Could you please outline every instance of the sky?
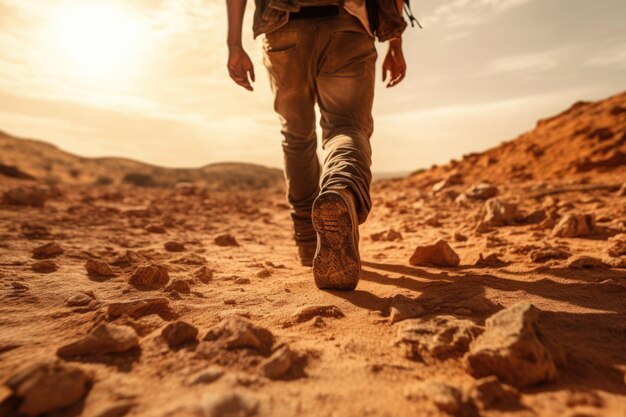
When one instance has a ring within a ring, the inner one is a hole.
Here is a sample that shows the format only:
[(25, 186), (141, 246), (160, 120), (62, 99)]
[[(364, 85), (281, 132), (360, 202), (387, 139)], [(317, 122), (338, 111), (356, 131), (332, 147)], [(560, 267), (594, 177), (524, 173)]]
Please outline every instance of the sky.
[[(194, 167), (216, 162), (237, 161), (283, 167), (278, 117), (274, 114), (268, 77), (261, 58), (261, 38), (253, 39), (251, 27), (254, 4), (249, 0), (244, 25), (244, 45), (255, 65), (257, 78), (252, 94), (231, 82), (226, 69), (226, 1), (195, 0), (0, 0), (0, 130), (19, 136), (46, 140), (69, 152), (85, 156), (122, 156), (169, 167)], [(408, 28), (403, 37), (408, 73), (404, 81), (394, 88), (383, 87), (380, 68), (387, 46), (380, 42), (374, 110), (375, 130), (372, 139), (374, 172), (403, 172), (445, 162), (467, 153), (485, 150), (533, 128), (537, 120), (560, 112), (578, 100), (598, 100), (626, 90), (626, 1), (616, 0), (412, 0), (412, 9), (425, 29)]]

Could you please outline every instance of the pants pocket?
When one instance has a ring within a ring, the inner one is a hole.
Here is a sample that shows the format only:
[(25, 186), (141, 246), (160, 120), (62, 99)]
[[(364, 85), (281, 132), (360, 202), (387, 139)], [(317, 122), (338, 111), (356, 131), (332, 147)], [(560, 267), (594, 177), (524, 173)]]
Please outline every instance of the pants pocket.
[(362, 75), (369, 60), (376, 60), (377, 54), (373, 40), (364, 32), (341, 31), (332, 34), (328, 43), (325, 58), (322, 63), (319, 70), (320, 75), (340, 77), (356, 77)]
[(271, 46), (268, 42), (263, 46), (264, 64), (268, 70), (273, 84), (283, 91), (287, 91), (295, 89), (302, 85), (305, 80), (301, 53), (298, 44), (293, 44), (285, 46)]

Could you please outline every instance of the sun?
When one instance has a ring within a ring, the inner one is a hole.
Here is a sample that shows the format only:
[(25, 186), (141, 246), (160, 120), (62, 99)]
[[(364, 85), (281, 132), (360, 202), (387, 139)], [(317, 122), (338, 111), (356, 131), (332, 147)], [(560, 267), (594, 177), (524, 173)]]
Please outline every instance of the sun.
[(87, 2), (71, 2), (58, 9), (49, 22), (46, 42), (55, 54), (57, 62), (71, 74), (82, 78), (97, 79), (112, 79), (128, 76), (132, 70), (141, 51), (144, 31), (141, 20), (130, 10), (114, 2)]

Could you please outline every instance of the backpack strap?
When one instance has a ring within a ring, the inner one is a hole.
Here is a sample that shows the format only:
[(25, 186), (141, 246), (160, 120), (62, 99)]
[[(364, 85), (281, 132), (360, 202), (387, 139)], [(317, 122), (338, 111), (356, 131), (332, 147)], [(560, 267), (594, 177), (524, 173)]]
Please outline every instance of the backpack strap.
[(403, 7), (404, 11), (408, 17), (412, 28), (413, 26), (414, 28), (414, 22), (417, 24), (420, 29), (424, 29), (423, 28), (419, 21), (415, 17), (412, 12), (410, 5), (410, 0), (403, 0)]

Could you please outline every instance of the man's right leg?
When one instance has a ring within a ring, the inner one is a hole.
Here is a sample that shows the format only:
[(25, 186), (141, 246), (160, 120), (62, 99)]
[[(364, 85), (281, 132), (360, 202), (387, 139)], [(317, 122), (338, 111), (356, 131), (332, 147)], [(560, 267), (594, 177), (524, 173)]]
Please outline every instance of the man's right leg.
[(293, 223), (293, 236), (298, 248), (302, 264), (310, 267), (315, 252), (316, 242), (316, 234), (311, 221), (311, 212), (313, 203), (319, 192), (320, 172), (320, 165), (317, 155), (317, 140), (315, 130), (315, 96), (310, 69), (308, 51), (312, 50), (311, 41), (313, 37), (306, 33), (307, 27), (306, 22), (293, 21), (276, 31), (265, 35), (264, 46), (264, 62), (269, 72), (272, 90), (275, 96), (274, 107), (280, 118), (282, 126), (284, 163), (288, 202)]

